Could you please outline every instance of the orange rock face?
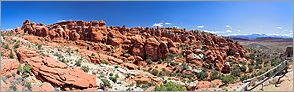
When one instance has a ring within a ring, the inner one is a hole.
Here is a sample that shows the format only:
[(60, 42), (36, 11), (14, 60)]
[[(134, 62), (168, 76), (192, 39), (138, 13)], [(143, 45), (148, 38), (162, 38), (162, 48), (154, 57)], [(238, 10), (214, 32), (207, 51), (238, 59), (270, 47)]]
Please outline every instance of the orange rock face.
[[(27, 47), (22, 47), (17, 49), (17, 54), (21, 62), (29, 64), (32, 68), (33, 71), (32, 71), (36, 76), (40, 76), (37, 78), (44, 78), (41, 80), (45, 80), (54, 84), (61, 86), (68, 85), (72, 85), (76, 87), (84, 88), (88, 88), (97, 86), (96, 84), (96, 80), (95, 76), (91, 75), (88, 74), (77, 68), (71, 68), (69, 67), (65, 64), (61, 62), (59, 62), (54, 59), (49, 57), (45, 57), (40, 55), (35, 51), (37, 50), (26, 48)], [(45, 86), (47, 88), (48, 86), (49, 85)]]
[(14, 73), (16, 73), (16, 69), (17, 69), (20, 63), (16, 60), (14, 59), (2, 59), (1, 62), (1, 76), (10, 75)]

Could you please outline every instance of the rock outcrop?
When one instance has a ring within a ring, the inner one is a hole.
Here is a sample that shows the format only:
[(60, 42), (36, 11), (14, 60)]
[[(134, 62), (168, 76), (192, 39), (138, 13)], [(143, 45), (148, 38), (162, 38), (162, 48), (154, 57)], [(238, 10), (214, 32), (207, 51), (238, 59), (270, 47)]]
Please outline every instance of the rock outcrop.
[(79, 69), (70, 67), (65, 64), (61, 62), (59, 62), (52, 58), (39, 55), (36, 51), (36, 50), (24, 47), (22, 47), (17, 49), (17, 55), (19, 60), (23, 63), (25, 63), (31, 66), (32, 67), (32, 71), (34, 74), (36, 76), (42, 80), (49, 82), (61, 87), (65, 87), (68, 85), (73, 85), (74, 87), (81, 88), (88, 88), (97, 86), (96, 84), (96, 80), (95, 76), (91, 75), (90, 75)]

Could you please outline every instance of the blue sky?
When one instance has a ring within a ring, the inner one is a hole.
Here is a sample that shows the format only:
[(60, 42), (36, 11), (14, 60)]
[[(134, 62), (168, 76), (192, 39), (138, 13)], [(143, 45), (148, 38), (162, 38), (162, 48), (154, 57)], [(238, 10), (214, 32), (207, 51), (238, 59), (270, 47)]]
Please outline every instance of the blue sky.
[(29, 19), (34, 22), (39, 23), (49, 24), (64, 20), (83, 20), (87, 21), (104, 19), (107, 23), (107, 26), (113, 25), (114, 26), (120, 26), (125, 25), (128, 27), (137, 27), (135, 26), (150, 27), (158, 26), (163, 27), (171, 27), (175, 26), (188, 29), (198, 29), (207, 31), (221, 35), (248, 34), (259, 33), (277, 35), (287, 35), (292, 36), (293, 24), (293, 9), (292, 0), (287, 0), (283, 1), (278, 1), (262, 2), (264, 1), (254, 2), (247, 1), (239, 2), (167, 2), (80, 2), (15, 2), (1, 2), (2, 20), (1, 30), (14, 28), (17, 26), (21, 27), (23, 20)]

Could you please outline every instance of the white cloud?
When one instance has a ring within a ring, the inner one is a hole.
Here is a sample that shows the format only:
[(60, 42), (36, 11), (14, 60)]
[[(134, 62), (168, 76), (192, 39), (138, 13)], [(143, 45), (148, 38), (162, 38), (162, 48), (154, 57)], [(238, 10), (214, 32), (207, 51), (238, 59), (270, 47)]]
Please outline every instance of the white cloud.
[(166, 23), (161, 22), (159, 23), (155, 23), (151, 26), (154, 27), (161, 27), (167, 25), (171, 25), (173, 23), (164, 22)]
[(227, 28), (233, 28), (229, 25), (226, 25)]
[(163, 25), (163, 23), (155, 23), (154, 22), (153, 27), (162, 27)]
[(62, 22), (69, 21), (73, 21), (71, 19), (69, 20), (58, 20), (58, 22)]
[(165, 25), (170, 25), (172, 23), (167, 23), (169, 22), (165, 23)]
[(282, 27), (275, 27), (278, 29), (282, 29)]
[(176, 28), (181, 28), (177, 26), (176, 26), (172, 26)]
[(217, 32), (205, 30), (202, 31), (211, 33), (216, 34)]
[(226, 30), (227, 33), (231, 33), (233, 31), (229, 30)]
[(201, 26), (197, 26), (197, 28), (204, 28), (204, 26), (202, 24)]
[(240, 32), (240, 30), (236, 30), (239, 32)]
[(10, 30), (13, 30), (13, 28), (4, 29), (7, 31)]

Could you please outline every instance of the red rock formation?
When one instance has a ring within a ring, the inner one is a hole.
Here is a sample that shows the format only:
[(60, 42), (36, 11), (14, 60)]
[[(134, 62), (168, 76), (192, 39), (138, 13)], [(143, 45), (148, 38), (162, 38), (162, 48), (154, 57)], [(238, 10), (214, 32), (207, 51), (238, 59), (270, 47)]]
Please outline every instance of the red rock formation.
[(43, 78), (40, 80), (45, 80), (52, 83), (63, 87), (66, 85), (72, 85), (76, 87), (83, 88), (87, 88), (97, 86), (96, 84), (96, 80), (95, 76), (90, 75), (77, 68), (73, 68), (69, 67), (65, 64), (57, 61), (54, 59), (49, 57), (45, 57), (40, 55), (36, 52), (36, 50), (24, 47), (22, 47), (17, 49), (17, 55), (20, 61), (24, 63), (26, 63), (32, 67), (32, 72), (39, 78)]
[(27, 19), (23, 24), (22, 29), (15, 29), (14, 33), (21, 33), (31, 34), (43, 37), (47, 37), (54, 41), (54, 39), (58, 39), (61, 42), (67, 42), (65, 41), (61, 41), (62, 39), (75, 41), (82, 40), (91, 41), (95, 43), (99, 43), (99, 45), (91, 43), (91, 45), (84, 43), (77, 42), (77, 45), (81, 45), (86, 46), (87, 49), (92, 50), (105, 50), (110, 49), (105, 47), (105, 45), (110, 45), (120, 47), (120, 50), (114, 50), (112, 55), (118, 58), (122, 58), (121, 56), (125, 51), (130, 54), (134, 56), (139, 56), (145, 60), (150, 59), (156, 61), (159, 59), (166, 58), (168, 53), (176, 54), (189, 55), (192, 53), (199, 54), (203, 54), (206, 58), (201, 59), (203, 60), (188, 57), (184, 62), (189, 62), (193, 64), (200, 65), (212, 63), (217, 63), (215, 68), (221, 70), (224, 66), (224, 62), (228, 59), (226, 58), (230, 56), (237, 60), (244, 57), (247, 52), (240, 44), (229, 39), (223, 37), (219, 37), (213, 34), (208, 33), (199, 31), (186, 31), (185, 29), (171, 28), (141, 28), (143, 27), (128, 28), (124, 26), (122, 27), (116, 27), (114, 26), (106, 27), (106, 22), (102, 20), (98, 22), (97, 20), (89, 22), (79, 21), (67, 21), (49, 25), (45, 26), (41, 24), (32, 23)]

